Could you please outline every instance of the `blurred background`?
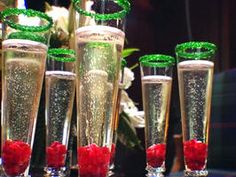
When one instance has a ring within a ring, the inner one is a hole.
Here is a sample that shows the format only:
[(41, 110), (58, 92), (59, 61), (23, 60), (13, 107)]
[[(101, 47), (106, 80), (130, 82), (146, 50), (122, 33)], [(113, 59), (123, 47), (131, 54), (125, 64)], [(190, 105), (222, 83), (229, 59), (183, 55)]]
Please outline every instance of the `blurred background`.
[[(215, 76), (213, 90), (212, 109), (210, 133), (209, 156), (208, 168), (215, 169), (232, 171), (236, 169), (236, 140), (234, 136), (236, 133), (236, 122), (234, 110), (236, 106), (236, 13), (236, 0), (200, 0), (196, 1), (186, 0), (131, 0), (131, 11), (127, 17), (126, 22), (126, 40), (125, 48), (133, 47), (141, 50), (135, 53), (127, 59), (128, 65), (130, 67), (138, 63), (138, 58), (144, 54), (159, 53), (175, 56), (174, 49), (177, 44), (188, 41), (208, 41), (216, 44), (218, 48), (217, 54), (214, 59), (215, 65)], [(171, 146), (177, 146), (173, 140), (172, 136), (176, 134), (181, 134), (180, 127), (180, 117), (178, 109), (179, 102), (178, 97), (178, 88), (175, 74), (172, 98), (169, 133), (169, 137)], [(139, 66), (132, 70), (135, 75), (135, 79), (128, 91), (129, 95), (137, 105), (140, 110), (142, 110), (141, 85)], [(45, 0), (25, 0), (25, 7), (45, 11)], [(48, 0), (47, 2), (52, 5), (62, 6), (68, 8), (70, 4), (70, 0)], [(167, 162), (168, 168), (171, 169), (173, 157), (177, 152), (173, 150), (175, 152), (170, 152), (170, 162)], [(139, 164), (135, 163), (143, 171), (145, 163), (142, 162), (143, 159), (136, 159)], [(132, 167), (127, 167), (126, 170), (133, 167), (129, 164)], [(140, 157), (144, 158), (144, 153)]]

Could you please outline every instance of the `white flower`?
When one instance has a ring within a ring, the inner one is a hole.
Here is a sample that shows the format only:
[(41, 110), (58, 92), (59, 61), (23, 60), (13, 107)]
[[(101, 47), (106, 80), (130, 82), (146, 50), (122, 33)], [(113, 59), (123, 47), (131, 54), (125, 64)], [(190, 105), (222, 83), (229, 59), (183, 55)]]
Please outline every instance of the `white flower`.
[(121, 108), (120, 112), (124, 111), (130, 118), (131, 122), (132, 123), (134, 127), (144, 127), (144, 115), (143, 111), (139, 111), (138, 108), (137, 108), (132, 100), (128, 95), (126, 91), (122, 90), (121, 95), (120, 110)]
[(127, 67), (125, 67), (124, 70), (124, 76), (122, 86), (123, 84), (123, 89), (127, 89), (131, 86), (132, 82), (134, 79), (134, 73)]
[(68, 25), (69, 21), (68, 23), (69, 14), (68, 10), (66, 8), (62, 7), (51, 6), (51, 8), (48, 12), (47, 10), (46, 13), (48, 16), (52, 17), (54, 23), (57, 31), (59, 29), (61, 30), (67, 34), (69, 34), (68, 29)]

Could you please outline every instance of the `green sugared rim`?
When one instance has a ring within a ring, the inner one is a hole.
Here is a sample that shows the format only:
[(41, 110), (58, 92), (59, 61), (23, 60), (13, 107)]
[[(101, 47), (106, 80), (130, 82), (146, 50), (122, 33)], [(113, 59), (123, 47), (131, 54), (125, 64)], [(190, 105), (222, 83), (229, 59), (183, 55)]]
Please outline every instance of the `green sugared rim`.
[(122, 57), (121, 63), (121, 67), (122, 69), (126, 67), (127, 63), (125, 59), (123, 58)]
[[(53, 22), (52, 18), (47, 15), (46, 14), (35, 10), (29, 9), (21, 9), (13, 8), (9, 8), (5, 10), (1, 13), (1, 20), (5, 23), (9, 25), (10, 27), (15, 29), (18, 30), (30, 32), (43, 32), (48, 30), (52, 27), (53, 23)], [(24, 15), (28, 17), (38, 17), (42, 19), (43, 19), (48, 22), (46, 25), (38, 26), (30, 26), (18, 24), (7, 18), (11, 16), (17, 16), (19, 15)]]
[(42, 43), (47, 44), (47, 41), (45, 37), (35, 34), (34, 34), (30, 32), (14, 32), (10, 34), (7, 38), (8, 39), (24, 39), (38, 42)]
[(93, 13), (85, 10), (80, 7), (81, 0), (72, 0), (74, 7), (79, 14), (80, 12), (80, 14), (94, 18), (95, 20), (99, 20), (103, 21), (108, 20), (121, 19), (125, 17), (126, 15), (130, 10), (130, 5), (129, 1), (125, 0), (114, 0), (114, 2), (118, 4), (122, 9), (121, 11), (109, 14), (107, 14)]
[(175, 64), (175, 60), (174, 57), (168, 55), (156, 54), (151, 54), (149, 55), (145, 55), (139, 58), (139, 62), (140, 62), (142, 66), (151, 67), (169, 67)]
[[(212, 43), (206, 42), (185, 42), (187, 43), (178, 44), (175, 49), (175, 50), (177, 57), (179, 57), (191, 59), (203, 59), (212, 57), (215, 53), (217, 49), (216, 45)], [(205, 51), (189, 52), (186, 50), (191, 49), (195, 50), (200, 49), (205, 49)]]
[(107, 48), (112, 46), (108, 43), (102, 42), (91, 42), (87, 44), (86, 47), (91, 48)]
[(71, 49), (59, 48), (52, 48), (48, 50), (48, 59), (50, 59), (62, 62), (74, 62), (75, 60), (75, 51)]

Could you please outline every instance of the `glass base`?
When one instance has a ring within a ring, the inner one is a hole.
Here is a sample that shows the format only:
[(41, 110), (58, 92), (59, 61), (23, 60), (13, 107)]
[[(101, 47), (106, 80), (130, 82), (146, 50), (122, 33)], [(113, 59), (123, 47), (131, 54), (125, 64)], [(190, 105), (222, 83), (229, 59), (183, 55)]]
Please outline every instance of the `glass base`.
[(145, 175), (148, 177), (164, 177), (163, 172), (165, 172), (165, 168), (163, 167), (154, 168), (149, 166), (147, 166), (146, 169), (148, 173)]
[(164, 177), (163, 173), (159, 172), (160, 173), (149, 173), (149, 172), (145, 175), (148, 177)]
[(192, 171), (186, 170), (184, 172), (185, 177), (204, 177), (208, 175), (208, 171), (206, 170), (196, 170)]
[(45, 167), (45, 169), (44, 169), (46, 173), (45, 177), (46, 176), (55, 177), (60, 177), (58, 176), (62, 177), (66, 176), (66, 167), (54, 168), (56, 167)]
[[(4, 169), (2, 165), (2, 159), (0, 156), (0, 177), (8, 177), (8, 176), (4, 171)], [(13, 177), (30, 177), (32, 176), (28, 174), (28, 170), (30, 169), (27, 169), (25, 173), (15, 176)]]
[(114, 167), (114, 163), (113, 163), (111, 164), (110, 164), (108, 173), (108, 177), (110, 177), (114, 175), (114, 172), (113, 172), (115, 165)]

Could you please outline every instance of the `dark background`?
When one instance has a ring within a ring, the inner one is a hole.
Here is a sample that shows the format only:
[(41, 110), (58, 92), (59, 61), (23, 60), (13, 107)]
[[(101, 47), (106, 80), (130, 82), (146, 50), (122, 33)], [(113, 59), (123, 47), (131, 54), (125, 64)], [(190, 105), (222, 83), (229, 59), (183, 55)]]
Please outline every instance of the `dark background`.
[[(124, 47), (132, 47), (139, 48), (141, 52), (138, 52), (128, 58), (128, 66), (132, 66), (137, 63), (140, 56), (153, 53), (160, 53), (175, 56), (174, 49), (177, 44), (191, 40), (198, 41), (208, 41), (216, 44), (218, 48), (217, 53), (214, 60), (215, 64), (215, 77), (213, 91), (212, 106), (211, 127), (210, 131), (209, 160), (208, 167), (212, 168), (228, 170), (236, 170), (236, 140), (234, 136), (236, 133), (236, 121), (234, 112), (236, 105), (236, 69), (236, 41), (236, 0), (200, 0), (196, 1), (192, 0), (131, 0), (132, 10), (127, 17), (126, 32), (127, 42)], [(178, 101), (178, 88), (175, 80), (171, 107), (170, 124), (169, 134), (178, 133), (178, 129), (175, 130), (179, 123)], [(135, 79), (128, 91), (130, 97), (136, 102), (138, 107), (142, 110), (142, 106), (139, 68), (134, 68)], [(27, 7), (39, 10), (44, 11), (44, 4), (43, 0), (26, 0)], [(68, 7), (71, 2), (67, 0), (47, 1), (52, 4)]]

